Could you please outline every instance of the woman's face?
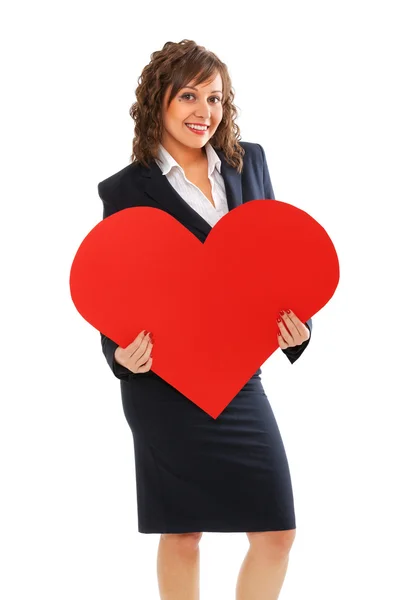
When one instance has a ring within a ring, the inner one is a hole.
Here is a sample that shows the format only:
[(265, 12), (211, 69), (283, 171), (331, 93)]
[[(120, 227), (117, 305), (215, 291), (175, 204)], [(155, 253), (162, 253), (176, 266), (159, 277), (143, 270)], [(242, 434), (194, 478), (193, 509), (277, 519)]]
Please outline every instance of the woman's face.
[[(182, 145), (193, 149), (202, 148), (214, 134), (223, 117), (222, 97), (222, 80), (219, 72), (214, 79), (197, 85), (193, 90), (193, 82), (189, 82), (189, 87), (185, 87), (179, 90), (167, 109), (167, 101), (171, 87), (170, 85), (166, 91), (162, 104), (163, 134), (161, 143), (168, 151), (168, 147), (175, 147)], [(200, 135), (188, 128), (187, 123), (194, 123), (208, 125), (207, 130)]]

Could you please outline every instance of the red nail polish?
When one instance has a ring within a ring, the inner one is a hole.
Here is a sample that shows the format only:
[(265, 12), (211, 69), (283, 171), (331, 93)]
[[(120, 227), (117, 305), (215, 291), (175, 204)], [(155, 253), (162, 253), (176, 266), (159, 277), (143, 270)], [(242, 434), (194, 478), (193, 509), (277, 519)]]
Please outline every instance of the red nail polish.
[(279, 318), (276, 319), (278, 320), (276, 321), (281, 322), (281, 319)]
[(291, 313), (290, 312), (290, 310), (286, 310), (287, 314)]
[(280, 312), (281, 315), (284, 315), (284, 311), (282, 309)]

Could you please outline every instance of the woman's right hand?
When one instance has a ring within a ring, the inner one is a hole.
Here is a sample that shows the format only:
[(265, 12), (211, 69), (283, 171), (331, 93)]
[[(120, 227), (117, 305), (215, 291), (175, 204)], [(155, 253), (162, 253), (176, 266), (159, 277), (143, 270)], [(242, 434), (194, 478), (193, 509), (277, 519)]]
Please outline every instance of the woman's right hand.
[(153, 346), (150, 336), (150, 331), (146, 335), (146, 330), (144, 330), (125, 348), (117, 347), (114, 354), (115, 361), (119, 364), (125, 367), (134, 373), (144, 373), (150, 371), (152, 364), (152, 357), (150, 356)]

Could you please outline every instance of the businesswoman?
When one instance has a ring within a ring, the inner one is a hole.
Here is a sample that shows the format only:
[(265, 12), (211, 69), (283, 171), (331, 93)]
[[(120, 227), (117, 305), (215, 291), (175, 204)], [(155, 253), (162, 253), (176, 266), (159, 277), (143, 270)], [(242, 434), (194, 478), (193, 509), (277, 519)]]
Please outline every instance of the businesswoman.
[[(289, 553), (295, 534), (296, 523), (290, 474), (285, 450), (275, 418), (260, 379), (261, 369), (256, 372), (220, 415), (215, 420), (152, 371), (152, 352), (157, 346), (157, 333), (144, 330), (124, 349), (101, 333), (102, 349), (113, 374), (119, 379), (124, 413), (133, 435), (139, 533), (160, 533), (157, 561), (157, 573), (161, 600), (199, 600), (199, 541), (203, 532), (247, 532), (249, 549), (239, 573), (236, 600), (272, 600), (278, 597), (287, 569)], [(237, 115), (231, 82), (226, 65), (213, 53), (189, 39), (177, 43), (167, 42), (161, 50), (153, 53), (150, 62), (143, 70), (130, 113), (136, 125), (130, 165), (98, 183), (98, 192), (103, 204), (103, 219), (127, 207), (146, 206), (167, 211), (203, 243), (215, 224), (228, 212), (243, 203), (255, 199), (274, 199), (265, 153), (260, 144), (240, 141), (240, 129), (233, 121)], [(302, 323), (289, 307), (283, 307), (276, 320), (278, 345), (291, 363), (298, 359), (310, 341), (312, 322)], [(218, 342), (218, 330), (210, 337), (210, 344)]]

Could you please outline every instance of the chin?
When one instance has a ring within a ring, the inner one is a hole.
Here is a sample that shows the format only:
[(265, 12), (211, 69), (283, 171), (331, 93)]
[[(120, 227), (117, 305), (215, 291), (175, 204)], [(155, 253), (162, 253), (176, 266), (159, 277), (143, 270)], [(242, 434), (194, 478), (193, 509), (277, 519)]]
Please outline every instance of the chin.
[(205, 139), (200, 136), (198, 138), (191, 141), (185, 140), (187, 139), (183, 140), (180, 139), (179, 141), (183, 144), (190, 147), (200, 147), (204, 145), (208, 142), (209, 138)]

